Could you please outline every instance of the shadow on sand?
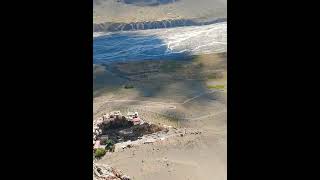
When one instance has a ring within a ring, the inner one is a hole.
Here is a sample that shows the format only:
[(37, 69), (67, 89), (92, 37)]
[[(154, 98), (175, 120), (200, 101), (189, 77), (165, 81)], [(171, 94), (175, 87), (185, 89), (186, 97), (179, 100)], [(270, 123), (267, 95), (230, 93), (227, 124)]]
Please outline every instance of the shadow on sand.
[[(94, 56), (93, 93), (95, 98), (107, 92), (113, 91), (115, 93), (126, 90), (124, 88), (127, 84), (131, 84), (134, 88), (133, 89), (137, 94), (134, 100), (149, 99), (165, 99), (164, 101), (180, 102), (181, 103), (185, 100), (196, 96), (200, 94), (204, 94), (209, 91), (205, 81), (203, 79), (203, 73), (207, 66), (198, 61), (198, 56), (192, 56), (186, 51), (179, 53), (168, 53), (166, 44), (160, 39), (155, 36), (140, 35), (135, 33), (123, 33), (99, 37), (94, 40)], [(210, 100), (216, 99), (215, 94), (208, 94), (197, 98), (197, 105), (205, 105)], [(185, 113), (171, 110), (170, 115), (176, 119), (181, 119), (185, 118)], [(133, 106), (138, 102), (127, 102), (126, 105)], [(131, 88), (125, 91), (130, 92)]]

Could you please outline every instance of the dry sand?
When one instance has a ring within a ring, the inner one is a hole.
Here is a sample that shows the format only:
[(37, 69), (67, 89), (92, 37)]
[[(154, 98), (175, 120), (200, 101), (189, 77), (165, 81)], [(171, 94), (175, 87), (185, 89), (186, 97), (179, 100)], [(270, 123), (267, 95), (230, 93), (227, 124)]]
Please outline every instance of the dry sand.
[[(94, 99), (94, 118), (99, 117), (102, 113), (118, 109), (124, 112), (128, 110), (138, 110), (141, 117), (155, 123), (165, 124), (185, 129), (187, 134), (181, 137), (174, 137), (151, 144), (145, 144), (109, 154), (102, 158), (97, 163), (108, 164), (122, 171), (134, 179), (141, 180), (223, 180), (227, 179), (227, 109), (226, 104), (227, 100), (226, 81), (227, 58), (225, 53), (197, 56), (185, 62), (179, 61), (178, 64), (172, 61), (161, 62), (157, 61), (137, 62), (118, 64), (96, 67)], [(135, 88), (129, 89), (122, 88), (126, 83), (132, 83)], [(187, 133), (194, 129), (200, 130), (201, 134), (195, 134)], [(109, 78), (99, 85), (99, 79)], [(137, 73), (132, 72), (138, 72), (131, 67), (138, 67), (141, 71)]]
[(214, 133), (205, 132), (200, 135), (191, 135), (189, 134), (182, 137), (176, 137), (157, 143), (144, 145), (127, 149), (121, 152), (116, 152), (109, 156), (104, 157), (99, 163), (106, 163), (116, 168), (123, 170), (127, 174), (134, 179), (157, 180), (169, 179), (176, 180), (188, 180), (186, 179), (195, 180), (219, 180), (226, 179), (226, 137), (222, 132)]
[[(133, 4), (128, 4), (122, 2), (117, 2), (117, 0), (95, 0), (93, 4), (93, 23), (114, 22), (121, 22), (126, 23), (146, 21), (153, 21), (173, 19), (182, 19), (205, 18), (227, 18), (227, 0), (178, 0), (173, 3), (169, 3), (160, 5), (152, 6), (137, 6)], [(125, 0), (128, 1), (136, 1), (134, 0)]]

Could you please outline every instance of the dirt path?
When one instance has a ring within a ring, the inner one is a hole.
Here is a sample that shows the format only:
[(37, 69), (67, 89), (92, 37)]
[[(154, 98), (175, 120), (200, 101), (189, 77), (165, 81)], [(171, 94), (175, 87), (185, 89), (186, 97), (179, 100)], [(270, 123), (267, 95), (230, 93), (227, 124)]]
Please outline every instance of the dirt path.
[[(184, 101), (180, 103), (172, 103), (155, 101), (151, 101), (135, 100), (108, 100), (104, 101), (104, 103), (121, 102), (133, 102), (146, 103), (146, 105), (142, 105), (143, 108), (162, 107), (160, 108), (169, 109), (175, 109), (178, 107), (175, 105), (183, 105), (192, 101), (202, 96), (207, 94), (211, 94), (217, 92), (217, 90), (210, 90), (212, 91), (205, 92), (197, 95), (193, 97), (189, 98)], [(204, 118), (212, 116), (214, 116), (217, 114), (208, 114), (202, 116), (191, 118), (183, 118), (186, 120), (195, 120)], [(157, 112), (155, 111), (143, 109), (146, 111), (159, 114), (165, 116), (169, 116), (164, 113)]]

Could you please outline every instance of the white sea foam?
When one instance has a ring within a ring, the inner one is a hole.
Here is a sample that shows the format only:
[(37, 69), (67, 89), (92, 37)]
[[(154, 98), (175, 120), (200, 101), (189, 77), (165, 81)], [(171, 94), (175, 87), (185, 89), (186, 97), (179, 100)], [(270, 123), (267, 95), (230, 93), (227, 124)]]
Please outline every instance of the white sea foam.
[[(182, 27), (170, 29), (157, 33), (157, 36), (164, 41), (165, 44), (167, 44), (168, 50), (171, 52), (176, 52), (187, 51), (191, 54), (195, 55), (196, 54), (210, 53), (223, 52), (227, 52), (227, 22), (222, 22), (224, 23), (220, 23), (209, 25), (204, 26), (186, 27)], [(153, 32), (149, 32), (152, 34)]]
[(102, 32), (93, 32), (93, 36), (94, 38), (97, 37), (109, 34), (110, 33)]
[(188, 55), (194, 55), (214, 53), (225, 52), (227, 51), (227, 23), (223, 22), (214, 24), (201, 26), (182, 27), (163, 29), (153, 29), (145, 30), (110, 33), (94, 33), (94, 63), (122, 60), (123, 61), (129, 60), (162, 59), (160, 58), (176, 57)]

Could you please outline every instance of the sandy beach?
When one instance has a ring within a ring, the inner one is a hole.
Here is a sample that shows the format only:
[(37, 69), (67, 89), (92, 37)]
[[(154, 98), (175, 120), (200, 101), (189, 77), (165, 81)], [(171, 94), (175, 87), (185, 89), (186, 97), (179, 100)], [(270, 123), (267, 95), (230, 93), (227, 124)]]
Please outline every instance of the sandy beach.
[[(107, 164), (124, 172), (133, 179), (144, 180), (157, 179), (178, 180), (193, 180), (197, 179), (206, 180), (227, 180), (227, 80), (227, 58), (226, 53), (193, 56), (184, 60), (175, 61), (169, 60), (139, 61), (94, 65), (94, 93), (93, 120), (105, 113), (121, 109), (121, 112), (138, 111), (142, 118), (160, 125), (168, 125), (180, 130), (184, 130), (186, 134), (169, 138), (149, 144), (134, 146), (115, 152), (106, 154), (103, 158), (97, 161), (98, 164)], [(123, 88), (129, 84), (131, 88)]]
[[(138, 4), (144, 1), (140, 0), (94, 0), (93, 3), (93, 23), (114, 22), (119, 22), (126, 23), (146, 21), (155, 21), (173, 19), (177, 19), (210, 18), (226, 18), (227, 14), (227, 0), (196, 0), (198, 1), (190, 0), (178, 0), (168, 1), (168, 3), (159, 3), (159, 5), (146, 5), (142, 6)], [(161, 0), (156, 1), (161, 2)], [(165, 0), (162, 2), (166, 2)]]

